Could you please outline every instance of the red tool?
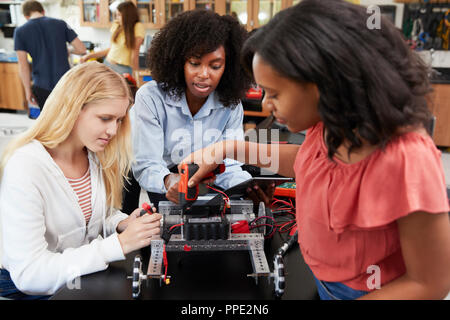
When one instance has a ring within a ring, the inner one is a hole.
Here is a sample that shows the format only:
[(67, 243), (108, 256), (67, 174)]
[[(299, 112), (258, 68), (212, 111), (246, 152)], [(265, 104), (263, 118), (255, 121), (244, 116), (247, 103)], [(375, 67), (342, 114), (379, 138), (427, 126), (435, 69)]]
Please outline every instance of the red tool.
[(137, 84), (135, 79), (128, 73), (123, 73), (122, 75), (126, 80), (129, 85), (136, 86)]
[(255, 88), (251, 88), (246, 92), (245, 97), (248, 99), (261, 100), (262, 98), (262, 89), (258, 87), (253, 87)]
[(148, 204), (149, 203), (144, 202), (142, 205), (143, 210), (140, 211), (140, 216), (142, 216), (147, 213), (151, 215), (151, 214), (155, 213), (153, 212), (153, 208), (152, 205)]
[[(188, 186), (188, 182), (191, 177), (196, 173), (199, 168), (197, 164), (190, 163), (192, 164), (183, 164), (181, 168), (181, 178), (179, 182), (179, 200), (180, 204), (184, 208), (193, 203), (197, 199), (199, 190), (198, 184), (194, 187), (190, 188)], [(205, 176), (204, 179), (208, 179), (213, 177), (214, 175), (222, 173), (225, 171), (225, 166), (222, 162), (216, 169)]]

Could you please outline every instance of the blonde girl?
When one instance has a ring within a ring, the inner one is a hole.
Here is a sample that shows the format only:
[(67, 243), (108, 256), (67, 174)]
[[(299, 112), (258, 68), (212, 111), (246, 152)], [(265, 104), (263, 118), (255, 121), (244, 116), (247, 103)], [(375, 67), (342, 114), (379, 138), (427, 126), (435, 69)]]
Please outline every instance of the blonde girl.
[(97, 62), (90, 62), (74, 68), (65, 74), (58, 83), (46, 102), (44, 110), (34, 125), (27, 131), (9, 144), (1, 159), (2, 176), (0, 194), (0, 213), (2, 224), (3, 250), (0, 284), (0, 295), (12, 298), (28, 298), (32, 295), (51, 295), (63, 285), (79, 276), (106, 269), (110, 262), (125, 259), (125, 255), (149, 244), (152, 236), (159, 233), (159, 213), (140, 217), (138, 208), (129, 216), (119, 210), (122, 199), (123, 177), (127, 177), (132, 157), (130, 142), (130, 126), (128, 111), (132, 101), (127, 84), (121, 76), (107, 67)]

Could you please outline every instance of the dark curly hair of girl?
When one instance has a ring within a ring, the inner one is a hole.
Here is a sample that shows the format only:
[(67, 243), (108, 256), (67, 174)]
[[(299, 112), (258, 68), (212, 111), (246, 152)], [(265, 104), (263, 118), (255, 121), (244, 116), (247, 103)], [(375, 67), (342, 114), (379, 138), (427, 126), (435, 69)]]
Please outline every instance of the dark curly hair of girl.
[(176, 97), (180, 98), (186, 88), (184, 69), (185, 61), (194, 56), (200, 56), (214, 51), (222, 45), (225, 50), (225, 70), (216, 89), (221, 103), (228, 107), (235, 107), (240, 101), (251, 84), (251, 77), (244, 71), (240, 61), (240, 54), (243, 44), (247, 37), (247, 31), (241, 26), (237, 20), (230, 16), (221, 16), (208, 10), (193, 10), (179, 14), (168, 22), (155, 36), (150, 47), (147, 60), (153, 79), (162, 85), (163, 90)]
[(326, 142), (328, 147), (328, 155), (331, 159), (339, 146), (345, 141), (349, 142), (349, 153), (362, 146), (362, 140), (383, 148), (394, 137), (400, 134), (399, 129), (406, 128), (429, 127), (431, 115), (427, 106), (428, 94), (431, 90), (428, 74), (428, 69), (418, 55), (407, 46), (401, 34), (389, 20), (381, 16), (380, 30), (369, 28), (367, 23), (370, 16), (365, 7), (351, 4), (340, 0), (304, 0), (300, 3), (280, 12), (269, 23), (258, 30), (245, 44), (242, 55), (243, 65), (250, 72), (255, 51), (280, 74), (295, 81), (316, 84), (320, 93), (318, 109), (322, 121), (327, 130)]

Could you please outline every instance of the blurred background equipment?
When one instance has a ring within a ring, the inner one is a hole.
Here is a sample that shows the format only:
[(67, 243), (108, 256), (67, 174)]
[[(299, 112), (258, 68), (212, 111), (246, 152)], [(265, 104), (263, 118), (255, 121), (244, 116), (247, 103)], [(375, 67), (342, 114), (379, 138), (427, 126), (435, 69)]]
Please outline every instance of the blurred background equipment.
[(449, 50), (450, 24), (450, 3), (438, 3), (423, 2), (417, 3), (405, 4), (405, 7), (403, 21), (403, 33), (407, 40), (411, 48), (417, 51), (428, 50), (432, 49), (437, 50)]

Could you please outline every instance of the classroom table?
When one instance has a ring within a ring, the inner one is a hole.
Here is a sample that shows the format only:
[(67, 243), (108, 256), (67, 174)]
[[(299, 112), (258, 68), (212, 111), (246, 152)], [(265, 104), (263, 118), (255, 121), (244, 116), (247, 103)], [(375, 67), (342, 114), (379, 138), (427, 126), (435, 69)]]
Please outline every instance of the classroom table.
[[(259, 277), (257, 283), (254, 278), (246, 276), (253, 271), (248, 251), (234, 251), (222, 252), (168, 252), (168, 273), (171, 277), (169, 285), (161, 284), (158, 279), (143, 280), (139, 300), (275, 300), (273, 282), (269, 282), (268, 277)], [(78, 281), (63, 287), (50, 299), (57, 300), (81, 299), (86, 300), (127, 300), (132, 299), (132, 274), (134, 257), (138, 252), (143, 258), (143, 270), (147, 270), (149, 249), (146, 248), (127, 256), (126, 260), (111, 263), (105, 271), (83, 276)], [(311, 272), (303, 260), (297, 242), (284, 257), (286, 285), (285, 291), (280, 300), (295, 300), (299, 299), (308, 300), (318, 299), (317, 290)], [(288, 235), (276, 233), (272, 239), (266, 240), (264, 248), (270, 269), (273, 270), (273, 255), (286, 239)]]

